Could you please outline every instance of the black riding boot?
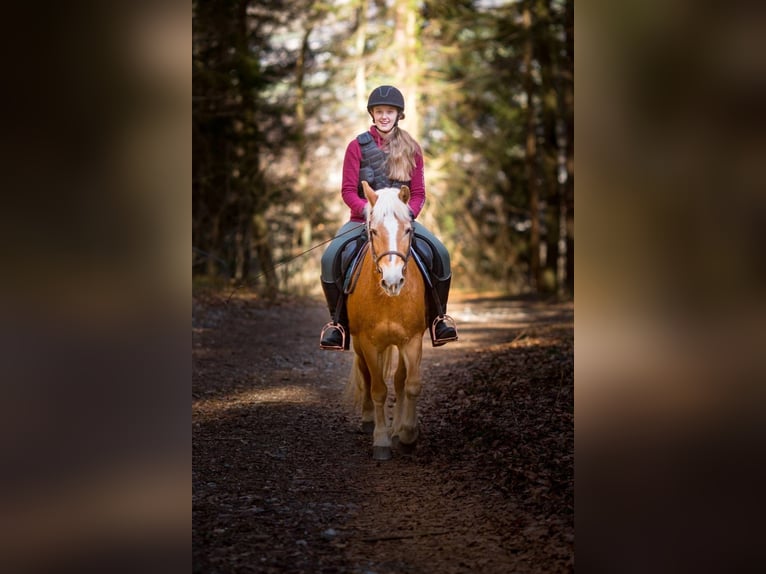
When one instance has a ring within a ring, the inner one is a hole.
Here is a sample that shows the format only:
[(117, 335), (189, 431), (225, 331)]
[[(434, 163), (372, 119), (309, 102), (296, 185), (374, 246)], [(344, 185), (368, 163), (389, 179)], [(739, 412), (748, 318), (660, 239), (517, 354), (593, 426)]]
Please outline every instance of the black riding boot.
[[(436, 297), (432, 297), (433, 301), (429, 307), (429, 329), (431, 336), (433, 346), (436, 347), (458, 339), (455, 322), (449, 315), (445, 315), (451, 280), (451, 276), (444, 280), (434, 280), (433, 287)], [(441, 308), (437, 307), (437, 300)]]
[(345, 350), (348, 327), (343, 325), (345, 313), (341, 312), (336, 315), (339, 306), (343, 306), (343, 292), (337, 287), (335, 283), (321, 282), (332, 320), (323, 326), (320, 336), (320, 348), (328, 350)]

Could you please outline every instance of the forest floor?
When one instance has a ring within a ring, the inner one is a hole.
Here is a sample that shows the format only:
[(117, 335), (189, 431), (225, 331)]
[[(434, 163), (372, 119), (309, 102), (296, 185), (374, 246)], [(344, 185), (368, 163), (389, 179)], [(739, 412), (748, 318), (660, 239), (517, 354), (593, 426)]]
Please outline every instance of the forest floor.
[(573, 304), (454, 293), (448, 310), (458, 323), (460, 340), (435, 349), (424, 336), (423, 390), (419, 404), (420, 439), (412, 455), (395, 450), (391, 461), (373, 461), (371, 436), (362, 433), (360, 415), (343, 397), (354, 353), (319, 350), (319, 331), (328, 318), (323, 302), (285, 297), (269, 304), (248, 293), (226, 300), (227, 294), (196, 293), (193, 300), (193, 572), (207, 574), (256, 573), (504, 573), (573, 572), (574, 564)]

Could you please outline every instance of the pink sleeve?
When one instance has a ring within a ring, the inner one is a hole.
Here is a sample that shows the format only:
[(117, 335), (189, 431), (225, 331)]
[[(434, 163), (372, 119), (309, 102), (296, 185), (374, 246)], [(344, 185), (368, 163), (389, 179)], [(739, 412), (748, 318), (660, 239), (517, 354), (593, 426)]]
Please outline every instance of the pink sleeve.
[(425, 204), (424, 160), (421, 154), (416, 154), (415, 159), (415, 165), (411, 174), (411, 185), (410, 183), (411, 196), (409, 205), (416, 219)]
[(359, 197), (358, 193), (359, 175), (359, 171), (361, 160), (361, 149), (357, 140), (353, 139), (347, 147), (344, 159), (342, 176), (342, 197), (344, 201), (349, 207), (351, 211), (351, 220), (360, 221), (364, 221), (364, 210), (368, 200)]

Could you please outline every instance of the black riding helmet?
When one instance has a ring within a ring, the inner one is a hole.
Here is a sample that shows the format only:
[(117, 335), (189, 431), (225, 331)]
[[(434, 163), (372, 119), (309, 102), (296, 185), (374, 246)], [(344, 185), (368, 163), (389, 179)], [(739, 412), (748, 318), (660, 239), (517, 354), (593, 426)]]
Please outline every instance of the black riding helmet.
[(404, 112), (405, 104), (403, 95), (396, 87), (388, 85), (384, 85), (374, 89), (369, 96), (367, 107), (369, 113), (372, 107), (379, 105), (387, 105), (398, 108), (402, 112)]
[(367, 109), (372, 119), (372, 107), (380, 105), (388, 105), (399, 109), (399, 113), (393, 127), (398, 126), (399, 120), (405, 118), (404, 110), (405, 106), (404, 98), (400, 90), (393, 86), (387, 85), (383, 85), (374, 89), (369, 96), (368, 100)]

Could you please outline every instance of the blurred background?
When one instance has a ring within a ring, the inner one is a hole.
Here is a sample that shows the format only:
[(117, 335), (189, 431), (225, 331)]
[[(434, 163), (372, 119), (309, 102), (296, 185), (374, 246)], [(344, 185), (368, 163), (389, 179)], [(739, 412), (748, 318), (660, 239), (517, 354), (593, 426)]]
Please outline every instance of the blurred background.
[(419, 219), (445, 242), (453, 257), (453, 285), (458, 288), (523, 293), (572, 294), (574, 285), (573, 6), (572, 0), (450, 2), (402, 0), (282, 1), (193, 2), (193, 271), (196, 279), (224, 279), (246, 284), (264, 294), (280, 291), (319, 294), (319, 261), (322, 249), (300, 255), (331, 237), (350, 214), (340, 195), (342, 162), (347, 143), (371, 126), (366, 107), (368, 94), (379, 84), (394, 84), (404, 93), (407, 117), (399, 124), (419, 141), (425, 152), (427, 204)]

